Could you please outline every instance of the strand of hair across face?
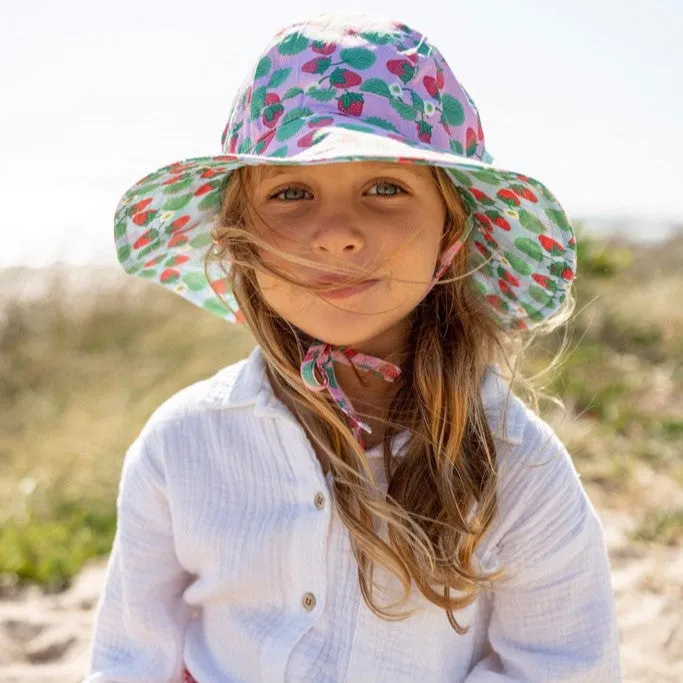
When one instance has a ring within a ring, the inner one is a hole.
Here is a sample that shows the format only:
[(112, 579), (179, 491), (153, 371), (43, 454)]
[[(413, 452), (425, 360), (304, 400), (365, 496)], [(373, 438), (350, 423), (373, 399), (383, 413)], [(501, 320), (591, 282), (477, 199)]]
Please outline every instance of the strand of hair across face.
[[(308, 349), (302, 362), (300, 371), (303, 382), (310, 389), (317, 392), (327, 390), (339, 407), (349, 418), (353, 434), (364, 450), (365, 444), (362, 432), (372, 433), (371, 427), (360, 420), (351, 402), (342, 389), (336, 377), (334, 366), (335, 361), (373, 372), (387, 381), (393, 382), (401, 373), (401, 368), (382, 359), (355, 351), (347, 345), (335, 346), (319, 341), (313, 343)], [(474, 223), (472, 216), (467, 219), (464, 233), (441, 255), (436, 271), (427, 293), (432, 289), (450, 265), (456, 255), (464, 245), (467, 237), (471, 231)]]

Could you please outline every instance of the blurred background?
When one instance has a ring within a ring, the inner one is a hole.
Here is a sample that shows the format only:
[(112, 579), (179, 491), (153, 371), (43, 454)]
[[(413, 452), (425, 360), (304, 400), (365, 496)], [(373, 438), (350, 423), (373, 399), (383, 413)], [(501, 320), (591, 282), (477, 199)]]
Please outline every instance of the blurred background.
[[(0, 681), (76, 681), (85, 671), (92, 616), (116, 526), (115, 499), (123, 454), (154, 409), (174, 392), (247, 355), (253, 343), (248, 331), (224, 323), (156, 285), (125, 275), (116, 262), (112, 218), (121, 195), (142, 176), (174, 160), (220, 153), (220, 139), (234, 92), (274, 32), (292, 20), (333, 8), (332, 2), (243, 3), (120, 0), (116, 3), (29, 0), (0, 8), (1, 107), (0, 112), (0, 235)], [(442, 52), (478, 107), (493, 164), (541, 179), (561, 201), (578, 235), (577, 308), (568, 328), (535, 343), (524, 367), (528, 375), (542, 371), (567, 337), (570, 350), (561, 366), (541, 379), (545, 390), (562, 398), (566, 411), (546, 402), (541, 413), (567, 445), (606, 530), (618, 609), (625, 681), (683, 681), (683, 321), (682, 90), (683, 3), (678, 0), (544, 2), (540, 0), (410, 3), (348, 0), (343, 7), (400, 20), (425, 33)]]

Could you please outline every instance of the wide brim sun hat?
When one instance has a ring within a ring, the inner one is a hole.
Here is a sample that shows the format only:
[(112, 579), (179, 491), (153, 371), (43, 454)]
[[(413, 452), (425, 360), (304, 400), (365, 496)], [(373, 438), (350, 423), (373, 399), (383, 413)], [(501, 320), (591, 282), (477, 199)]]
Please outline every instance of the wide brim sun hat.
[(460, 238), (476, 288), (490, 307), (493, 317), (506, 329), (530, 329), (558, 311), (573, 282), (577, 262), (574, 232), (561, 205), (545, 185), (527, 175), (493, 166), (493, 157), (487, 152), (478, 109), (439, 51), (426, 37), (406, 25), (365, 15), (334, 13), (291, 24), (274, 36), (237, 92), (222, 137), (221, 154), (178, 160), (146, 175), (124, 194), (115, 213), (115, 236), (118, 259), (126, 272), (158, 283), (228, 322), (243, 322), (237, 301), (229, 290), (227, 264), (205, 266), (207, 251), (212, 248), (211, 230), (220, 212), (223, 189), (233, 169), (248, 165), (294, 165), (365, 161), (430, 164), (445, 169), (468, 212), (466, 231)]

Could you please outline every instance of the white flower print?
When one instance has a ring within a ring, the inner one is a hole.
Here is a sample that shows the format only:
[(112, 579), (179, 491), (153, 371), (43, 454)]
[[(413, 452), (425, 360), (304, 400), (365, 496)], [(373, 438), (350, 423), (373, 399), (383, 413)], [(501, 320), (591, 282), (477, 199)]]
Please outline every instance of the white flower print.
[(424, 111), (425, 115), (429, 117), (433, 116), (436, 111), (436, 109), (432, 102), (425, 101), (424, 104)]
[(393, 97), (400, 98), (402, 95), (403, 90), (403, 86), (398, 82), (394, 82), (389, 85), (389, 89)]

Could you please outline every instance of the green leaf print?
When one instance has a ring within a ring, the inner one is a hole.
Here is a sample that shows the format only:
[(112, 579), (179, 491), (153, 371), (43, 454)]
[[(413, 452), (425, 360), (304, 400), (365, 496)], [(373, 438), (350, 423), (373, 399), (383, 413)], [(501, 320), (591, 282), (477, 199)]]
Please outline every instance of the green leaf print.
[(470, 172), (475, 178), (484, 183), (490, 185), (496, 186), (500, 185), (502, 181), (500, 177), (494, 172), (489, 170), (484, 169), (482, 170), (474, 170)]
[(388, 98), (392, 97), (389, 87), (384, 80), (376, 78), (371, 78), (364, 82), (360, 87), (361, 91), (379, 95)]
[(459, 141), (451, 139), (449, 143), (450, 149), (453, 153), (463, 156), (463, 147), (461, 143)]
[(400, 100), (391, 98), (390, 104), (395, 111), (404, 119), (414, 121), (417, 119), (417, 112), (412, 106), (408, 105)]
[(230, 312), (226, 305), (221, 302), (218, 298), (214, 297), (203, 302), (202, 307), (210, 312), (220, 316), (224, 316), (225, 314)]
[(413, 106), (417, 111), (422, 112), (424, 111), (424, 101), (416, 92), (411, 90), (410, 94), (411, 96)]
[(390, 43), (392, 40), (392, 35), (389, 33), (373, 31), (370, 31), (359, 34), (364, 38), (370, 42), (376, 45), (384, 45)]
[(175, 211), (179, 210), (183, 208), (192, 200), (193, 194), (189, 193), (168, 200), (161, 208), (163, 210)]
[(248, 153), (252, 145), (251, 139), (248, 137), (241, 142), (237, 150), (238, 154), (244, 154)]
[(522, 307), (524, 308), (530, 320), (534, 322), (539, 322), (544, 320), (545, 316), (537, 310), (530, 304), (523, 302), (521, 302)]
[(261, 86), (252, 92), (252, 97), (250, 105), (250, 116), (252, 120), (258, 117), (265, 104), (265, 98), (267, 90), (267, 86)]
[(190, 245), (194, 248), (200, 248), (206, 246), (211, 243), (212, 239), (210, 233), (206, 232), (198, 235), (191, 240), (190, 241)]
[(197, 208), (200, 212), (208, 209), (220, 203), (220, 191), (215, 190), (208, 194), (197, 204)]
[(311, 109), (303, 107), (298, 108), (294, 108), (288, 111), (284, 116), (282, 120), (282, 124), (287, 124), (295, 120), (312, 115), (314, 113)]
[(282, 98), (282, 101), (292, 98), (304, 93), (303, 89), (299, 87), (292, 87), (286, 91)]
[(378, 117), (373, 116), (369, 116), (365, 118), (366, 123), (372, 124), (379, 127), (396, 133), (400, 133), (400, 131), (389, 121), (385, 119)]
[(374, 64), (376, 58), (373, 52), (365, 48), (359, 47), (354, 48), (346, 48), (341, 50), (339, 54), (341, 60), (345, 63), (356, 69), (365, 70)]
[(279, 53), (286, 56), (294, 55), (300, 53), (308, 47), (308, 39), (299, 33), (291, 34), (281, 41), (277, 48)]
[(191, 177), (187, 177), (182, 180), (167, 186), (163, 190), (163, 194), (177, 194), (185, 190), (193, 183), (193, 179)]
[(544, 224), (532, 213), (524, 209), (519, 209), (519, 222), (524, 228), (535, 234), (543, 234), (546, 230)]
[(115, 223), (115, 239), (118, 240), (126, 234), (126, 228), (127, 224), (125, 220), (121, 220)]
[(535, 241), (529, 238), (517, 238), (514, 242), (516, 248), (533, 259), (540, 262), (543, 257), (543, 253), (539, 244)]
[(531, 274), (533, 270), (529, 264), (523, 259), (510, 251), (505, 251), (504, 254), (505, 258), (507, 259), (514, 271), (520, 274), (527, 276)]
[(305, 124), (305, 120), (301, 117), (279, 127), (276, 134), (276, 140), (283, 141), (288, 139), (297, 133)]
[(129, 245), (122, 245), (117, 251), (117, 257), (120, 262), (126, 261), (130, 257), (131, 249)]
[(456, 99), (445, 92), (442, 96), (442, 104), (443, 118), (446, 123), (450, 125), (461, 125), (465, 119), (463, 105)]
[(546, 215), (560, 228), (565, 231), (571, 231), (571, 227), (567, 219), (565, 214), (561, 211), (554, 209), (545, 209)]
[(288, 152), (288, 148), (286, 145), (279, 148), (273, 152), (269, 155), (268, 156), (279, 158), (286, 157)]
[(452, 168), (445, 169), (454, 179), (459, 184), (469, 188), (473, 185), (473, 183), (470, 177), (464, 173), (456, 169)]
[(205, 273), (196, 272), (186, 274), (182, 277), (182, 281), (186, 284), (190, 290), (195, 291), (199, 291), (207, 286), (208, 284), (206, 277), (204, 274)]
[(284, 83), (290, 74), (292, 70), (289, 66), (286, 68), (282, 68), (277, 70), (273, 73), (269, 82), (268, 87), (273, 89), (278, 87)]
[(328, 101), (332, 99), (336, 96), (337, 92), (335, 88), (322, 89), (314, 87), (308, 90), (307, 94), (314, 99), (320, 101)]
[(529, 290), (528, 290), (533, 299), (544, 305), (548, 305), (552, 301), (552, 297), (547, 294), (543, 289), (536, 285), (530, 285)]
[(264, 76), (270, 71), (272, 65), (270, 59), (265, 55), (258, 63), (254, 76), (255, 80)]

